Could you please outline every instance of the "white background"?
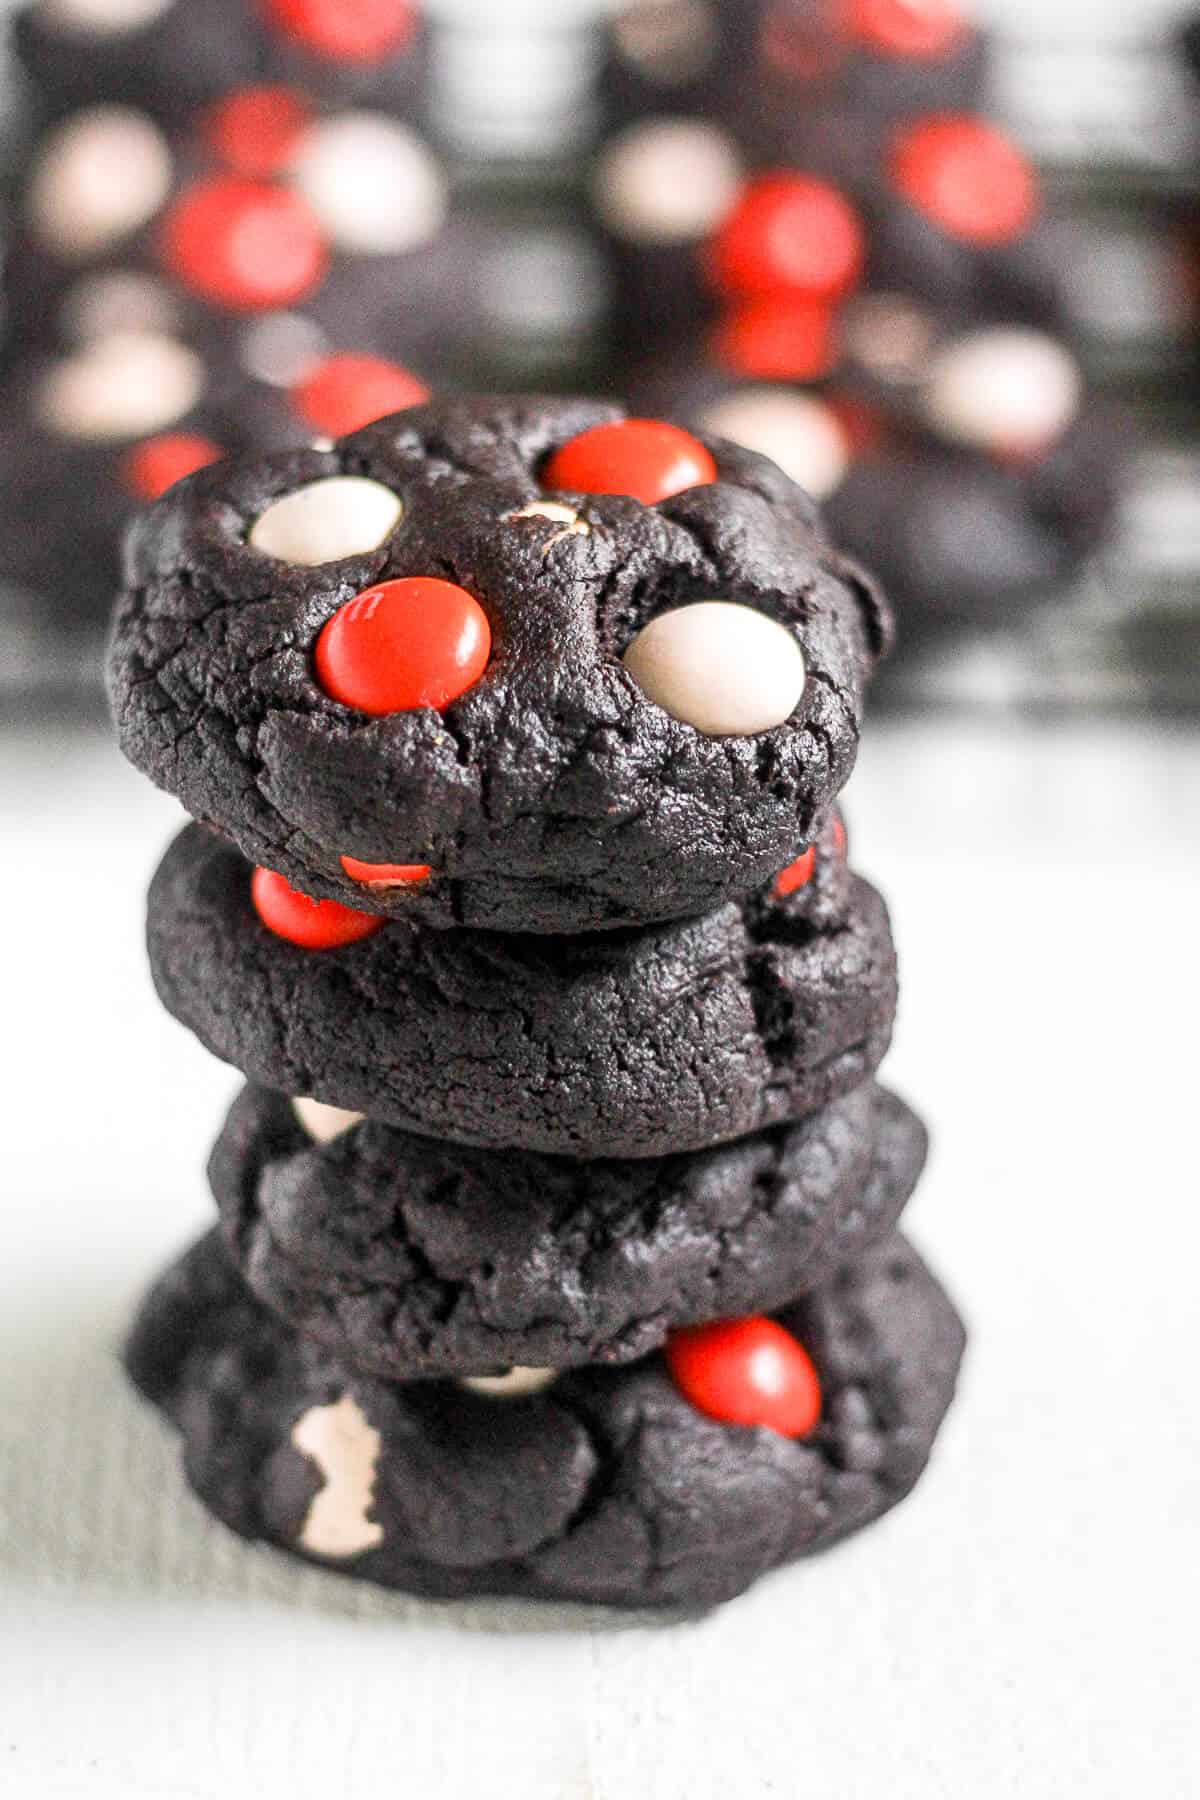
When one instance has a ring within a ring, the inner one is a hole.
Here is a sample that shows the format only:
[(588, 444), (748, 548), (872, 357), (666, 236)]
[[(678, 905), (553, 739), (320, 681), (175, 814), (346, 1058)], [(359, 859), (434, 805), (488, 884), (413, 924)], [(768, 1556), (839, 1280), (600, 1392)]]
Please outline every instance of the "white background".
[(1181, 1797), (1198, 1789), (1195, 1701), (1200, 1432), (1197, 1421), (1196, 950), (1200, 757), (1195, 739), (1128, 727), (973, 726), (932, 719), (914, 728), (875, 724), (849, 804), (854, 856), (891, 894), (904, 971), (903, 1016), (887, 1074), (933, 1121), (936, 1150), (910, 1224), (968, 1313), (974, 1336), (962, 1392), (924, 1484), (892, 1518), (825, 1558), (780, 1574), (710, 1618), (669, 1625), (496, 1604), (437, 1607), (374, 1595), (230, 1539), (185, 1493), (170, 1436), (125, 1388), (114, 1352), (137, 1291), (210, 1213), (201, 1166), (236, 1081), (154, 1006), (140, 948), (142, 890), (176, 814), (99, 739), (56, 730), (10, 735), (3, 752), (4, 1157), (0, 1242), (0, 1792), (6, 1796), (318, 1800), (400, 1795), (439, 1800), (748, 1800), (777, 1795), (889, 1800)]

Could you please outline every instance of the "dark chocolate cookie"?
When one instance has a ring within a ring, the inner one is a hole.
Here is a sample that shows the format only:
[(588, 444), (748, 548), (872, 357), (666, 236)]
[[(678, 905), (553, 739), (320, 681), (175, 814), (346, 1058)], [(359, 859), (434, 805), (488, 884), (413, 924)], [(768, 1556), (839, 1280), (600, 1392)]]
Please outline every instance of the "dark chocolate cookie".
[[(717, 475), (651, 506), (619, 495), (548, 488), (547, 458), (589, 430), (622, 420), (619, 407), (587, 401), (446, 401), (381, 421), (326, 452), (314, 449), (202, 471), (154, 506), (133, 529), (110, 659), (110, 685), (120, 740), (130, 759), (251, 856), (307, 892), (385, 913), (526, 932), (587, 930), (699, 913), (768, 879), (809, 842), (854, 762), (865, 677), (888, 639), (887, 611), (871, 584), (827, 545), (807, 497), (766, 460), (713, 439), (693, 447)], [(382, 584), (399, 606), (433, 577), (471, 614), (485, 661), (430, 703), (394, 708), (391, 689), (374, 712), (333, 698), (319, 659), (324, 627), (345, 624), (347, 603)], [(390, 866), (428, 871), (421, 880), (387, 881)], [(287, 545), (291, 561), (255, 545)]]
[(355, 1577), (439, 1598), (501, 1593), (632, 1606), (705, 1606), (731, 1597), (772, 1567), (824, 1548), (888, 1510), (915, 1485), (952, 1397), (965, 1334), (950, 1301), (906, 1242), (896, 1237), (779, 1314), (779, 1323), (806, 1348), (822, 1384), (820, 1421), (806, 1441), (706, 1417), (685, 1398), (657, 1354), (627, 1368), (575, 1370), (527, 1398), (496, 1398), (448, 1381), (394, 1384), (357, 1372), (310, 1339), (298, 1337), (249, 1295), (214, 1232), (171, 1269), (145, 1301), (126, 1352), (133, 1381), (180, 1427), (188, 1478), (209, 1508), (231, 1528)]
[(209, 1176), (236, 1264), (255, 1293), (293, 1326), (361, 1367), (392, 1379), (485, 1372), (498, 1366), (628, 1362), (661, 1345), (670, 1327), (774, 1307), (812, 1287), (893, 1229), (923, 1164), (927, 1137), (919, 1121), (898, 1098), (869, 1083), (796, 1125), (778, 1127), (712, 1150), (660, 1158), (584, 1163), (527, 1152), (474, 1150), (415, 1136), (251, 1087), (236, 1100), (209, 1162)]
[(20, 10), (14, 23), (14, 49), (47, 108), (57, 111), (101, 99), (135, 103), (174, 126), (185, 112), (246, 83), (283, 83), (341, 103), (380, 105), (400, 114), (418, 104), (427, 60), (426, 35), (414, 0), (392, 0), (369, 7), (298, 7), (281, 0), (83, 0), (35, 0)]
[(152, 971), (162, 1003), (217, 1054), (276, 1091), (317, 1098), (420, 1133), (497, 1148), (513, 1145), (576, 1157), (649, 1156), (708, 1145), (810, 1112), (863, 1082), (879, 1064), (889, 1040), (896, 999), (895, 961), (885, 906), (870, 885), (852, 876), (837, 920), (808, 915), (805, 888), (778, 901), (769, 894), (689, 921), (567, 939), (432, 929), (411, 920), (393, 920), (341, 948), (305, 949), (264, 926), (251, 900), (251, 869), (231, 846), (193, 825), (171, 845), (150, 887), (148, 939)]

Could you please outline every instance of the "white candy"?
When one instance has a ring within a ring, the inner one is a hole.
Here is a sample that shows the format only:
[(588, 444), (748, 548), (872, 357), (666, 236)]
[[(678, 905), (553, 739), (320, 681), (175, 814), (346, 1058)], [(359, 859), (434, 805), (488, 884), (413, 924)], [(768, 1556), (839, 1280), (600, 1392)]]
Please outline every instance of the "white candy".
[(327, 1144), (359, 1124), (364, 1117), (363, 1113), (327, 1104), (305, 1095), (292, 1098), (291, 1105), (295, 1116), (309, 1137), (319, 1144)]
[(35, 408), (43, 424), (61, 436), (87, 441), (134, 439), (161, 430), (187, 413), (199, 400), (206, 380), (201, 358), (173, 339), (151, 333), (116, 332), (87, 343), (79, 351), (53, 365), (43, 377), (35, 395)]
[(926, 371), (933, 343), (933, 326), (928, 314), (905, 295), (880, 293), (858, 298), (847, 307), (842, 324), (842, 337), (845, 353), (882, 378), (897, 383), (917, 382)]
[(593, 183), (595, 201), (603, 218), (615, 233), (636, 243), (692, 243), (708, 235), (733, 205), (741, 184), (741, 165), (729, 136), (713, 125), (681, 119), (656, 119), (628, 128), (613, 141), (599, 161)]
[(422, 140), (402, 125), (374, 112), (346, 113), (315, 126), (303, 136), (292, 163), (292, 177), (337, 247), (358, 254), (393, 254), (411, 249), (434, 237), (444, 222), (447, 201), (445, 180), (438, 163)]
[(514, 1365), (504, 1375), (462, 1378), (461, 1385), (483, 1396), (494, 1398), (516, 1398), (529, 1396), (544, 1390), (554, 1382), (559, 1371), (553, 1368)]
[(239, 337), (239, 353), (243, 368), (252, 377), (269, 385), (287, 388), (300, 381), (327, 354), (328, 341), (319, 325), (299, 313), (279, 312), (268, 314), (247, 324)]
[(1078, 412), (1082, 394), (1082, 378), (1077, 364), (1065, 346), (1045, 333), (1022, 327), (999, 326), (976, 332), (948, 346), (935, 360), (922, 398), (926, 417), (937, 430), (953, 441), (995, 451), (1020, 453), (1045, 447), (1059, 438)]
[(383, 1540), (383, 1526), (367, 1518), (374, 1494), (375, 1478), (382, 1441), (352, 1396), (346, 1393), (334, 1404), (311, 1408), (299, 1417), (290, 1434), (293, 1446), (316, 1463), (325, 1483), (313, 1498), (299, 1534), (299, 1542), (313, 1553), (329, 1557), (351, 1557), (378, 1546)]
[(818, 501), (833, 493), (847, 473), (851, 458), (851, 447), (843, 426), (828, 406), (813, 396), (772, 388), (748, 387), (737, 391), (705, 408), (701, 422), (707, 429), (768, 457)]
[(709, 600), (680, 607), (652, 619), (631, 643), (623, 657), (624, 666), (647, 697), (677, 719), (710, 736), (755, 734), (782, 724), (793, 713), (806, 683), (803, 657), (794, 636), (780, 624), (754, 608), (720, 600)]
[(142, 29), (164, 15), (173, 4), (175, 0), (38, 0), (37, 16), (45, 26), (65, 33), (103, 37), (120, 35)]
[(76, 261), (101, 254), (136, 231), (154, 215), (169, 194), (173, 160), (165, 137), (147, 116), (123, 106), (97, 106), (73, 116), (54, 133), (41, 150), (31, 176), (28, 199), (30, 220), (36, 234), (60, 256)]
[(316, 566), (375, 549), (389, 536), (401, 517), (402, 505), (396, 494), (382, 484), (363, 477), (333, 476), (304, 485), (271, 504), (258, 518), (249, 532), (248, 541), (253, 548), (292, 565)]
[(612, 30), (617, 49), (624, 59), (650, 79), (668, 86), (679, 86), (700, 76), (713, 60), (717, 43), (716, 17), (712, 0), (634, 0), (620, 12)]
[(179, 306), (169, 289), (155, 277), (130, 270), (116, 270), (83, 277), (71, 288), (63, 301), (60, 314), (61, 327), (69, 337), (82, 342), (119, 332), (151, 333), (170, 336), (180, 324)]

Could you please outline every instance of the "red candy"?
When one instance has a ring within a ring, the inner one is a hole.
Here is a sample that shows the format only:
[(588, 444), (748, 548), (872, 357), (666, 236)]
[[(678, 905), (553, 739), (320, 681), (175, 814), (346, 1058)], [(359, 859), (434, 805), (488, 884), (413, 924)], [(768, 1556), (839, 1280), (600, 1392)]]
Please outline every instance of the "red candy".
[(348, 877), (368, 885), (393, 886), (416, 885), (426, 880), (432, 872), (431, 865), (418, 864), (408, 865), (366, 862), (343, 854), (339, 859), (343, 870)]
[(402, 48), (414, 31), (417, 16), (411, 0), (262, 0), (272, 23), (285, 35), (317, 55), (344, 62), (368, 62), (378, 60)]
[(980, 246), (995, 246), (1012, 240), (1030, 225), (1038, 209), (1038, 193), (1034, 175), (1022, 154), (1002, 132), (990, 124), (971, 115), (934, 115), (902, 129), (893, 140), (889, 161), (890, 177), (903, 196), (950, 235)]
[(808, 381), (829, 373), (838, 358), (832, 310), (823, 303), (802, 299), (766, 297), (746, 302), (730, 312), (714, 331), (710, 349), (718, 362), (736, 374), (767, 380)]
[(230, 168), (244, 177), (266, 177), (277, 173), (286, 166), (310, 117), (304, 103), (287, 88), (266, 86), (237, 90), (210, 108), (201, 125), (207, 142)]
[(715, 482), (718, 470), (710, 453), (697, 439), (676, 426), (657, 420), (630, 419), (596, 426), (565, 443), (551, 456), (542, 474), (542, 485), (550, 490), (630, 496), (649, 506), (686, 489)]
[(783, 173), (761, 176), (747, 185), (739, 202), (712, 242), (709, 264), (715, 286), (728, 294), (751, 296), (783, 292), (815, 299), (834, 300), (846, 294), (859, 280), (865, 261), (865, 239), (857, 214), (839, 190), (825, 182), (803, 174)]
[(282, 875), (259, 866), (252, 875), (251, 892), (252, 903), (261, 922), (276, 935), (303, 948), (321, 950), (345, 946), (368, 937), (387, 923), (382, 917), (352, 909), (332, 900), (315, 900), (292, 888)]
[(773, 889), (774, 895), (778, 898), (785, 898), (807, 884), (814, 873), (816, 862), (816, 846), (811, 846), (782, 870), (776, 878)]
[(156, 436), (134, 447), (121, 459), (120, 474), (125, 486), (141, 499), (154, 500), (185, 476), (220, 459), (225, 453), (219, 446), (200, 434), (181, 432)]
[(335, 700), (376, 717), (426, 706), (441, 710), (476, 683), (487, 664), (492, 641), (488, 620), (477, 600), (463, 588), (439, 578), (416, 577), (386, 581), (366, 590), (342, 606), (324, 626), (317, 641), (315, 657), (317, 679), (325, 692)]
[(346, 435), (388, 414), (421, 403), (429, 398), (429, 390), (419, 379), (399, 365), (371, 355), (344, 352), (325, 359), (291, 390), (290, 399), (302, 418), (319, 433), (335, 437)]
[(793, 1335), (766, 1316), (753, 1316), (676, 1331), (668, 1338), (664, 1353), (670, 1375), (685, 1398), (701, 1413), (727, 1424), (765, 1427), (789, 1438), (809, 1436), (819, 1423), (821, 1408), (820, 1381), (809, 1355)]
[(876, 51), (917, 60), (934, 59), (948, 54), (966, 35), (965, 24), (954, 0), (849, 0), (847, 23), (850, 33), (858, 40)]
[(326, 271), (327, 253), (319, 224), (303, 198), (287, 189), (237, 176), (218, 176), (193, 184), (175, 203), (164, 220), (162, 244), (166, 262), (184, 284), (210, 302), (239, 312), (286, 306), (304, 297), (320, 283)]

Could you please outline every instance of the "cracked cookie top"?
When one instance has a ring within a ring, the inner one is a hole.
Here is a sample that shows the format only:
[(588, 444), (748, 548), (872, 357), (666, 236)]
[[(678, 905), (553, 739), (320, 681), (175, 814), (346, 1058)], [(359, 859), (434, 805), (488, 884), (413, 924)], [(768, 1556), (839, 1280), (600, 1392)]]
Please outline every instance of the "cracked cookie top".
[(206, 468), (163, 497), (132, 529), (110, 658), (110, 687), (120, 740), (128, 756), (190, 811), (304, 894), (384, 915), (527, 932), (590, 930), (698, 914), (766, 882), (808, 847), (854, 762), (865, 679), (889, 638), (887, 607), (865, 577), (828, 545), (809, 498), (763, 457), (584, 400), (445, 400), (384, 419), (326, 449), (310, 448)]

